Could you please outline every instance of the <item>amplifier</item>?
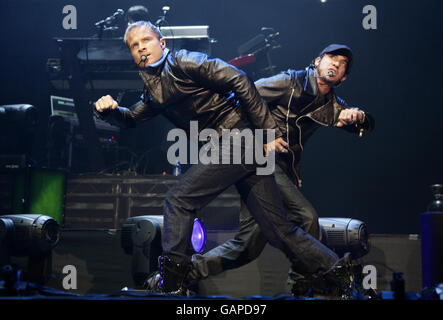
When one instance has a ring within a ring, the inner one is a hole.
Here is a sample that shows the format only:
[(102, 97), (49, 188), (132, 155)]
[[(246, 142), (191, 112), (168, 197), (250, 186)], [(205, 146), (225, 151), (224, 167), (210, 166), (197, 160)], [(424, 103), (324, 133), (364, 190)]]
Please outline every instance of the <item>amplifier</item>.
[(27, 159), (26, 155), (22, 154), (8, 154), (4, 155), (0, 155), (0, 171), (7, 171), (21, 169), (25, 168), (27, 164)]

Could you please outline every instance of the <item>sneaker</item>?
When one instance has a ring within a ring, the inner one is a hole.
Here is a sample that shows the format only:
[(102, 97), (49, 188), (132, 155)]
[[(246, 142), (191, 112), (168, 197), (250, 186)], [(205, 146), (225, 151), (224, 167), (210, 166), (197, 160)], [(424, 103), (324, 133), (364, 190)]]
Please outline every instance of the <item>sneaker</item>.
[(330, 268), (325, 272), (308, 276), (309, 275), (305, 275), (301, 278), (297, 279), (293, 282), (291, 293), (296, 297), (332, 300), (338, 300), (365, 299), (365, 293), (362, 287), (362, 267), (358, 264), (353, 264), (349, 253), (347, 253)]
[(159, 270), (155, 272), (145, 281), (144, 285), (146, 289), (150, 292), (157, 293), (161, 293), (186, 296), (190, 296), (190, 291), (184, 287), (184, 281), (188, 272), (189, 267), (175, 263), (173, 260), (166, 256), (160, 256), (158, 259)]
[(336, 262), (332, 267), (321, 275), (321, 277), (325, 283), (325, 289), (338, 299), (343, 299), (347, 300), (352, 299), (359, 299), (361, 296), (361, 292), (360, 287), (361, 281), (359, 281), (361, 274), (361, 268), (357, 265), (353, 265), (352, 262), (350, 253), (346, 253), (343, 257)]
[(294, 297), (298, 298), (302, 298), (313, 297), (313, 286), (312, 279), (304, 278), (299, 278), (299, 279), (292, 281), (291, 293)]
[(154, 271), (156, 272), (151, 273), (145, 281), (144, 280), (143, 287), (144, 289), (150, 291), (152, 291), (159, 287), (160, 283), (162, 279), (159, 271)]

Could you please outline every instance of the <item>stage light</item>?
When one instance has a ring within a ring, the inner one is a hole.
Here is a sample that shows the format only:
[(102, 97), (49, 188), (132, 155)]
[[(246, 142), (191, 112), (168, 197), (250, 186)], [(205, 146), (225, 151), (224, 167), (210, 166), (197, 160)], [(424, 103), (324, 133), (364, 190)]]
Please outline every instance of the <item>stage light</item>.
[[(161, 235), (163, 227), (163, 216), (159, 215), (147, 215), (128, 218), (122, 227), (121, 236), (121, 245), (125, 253), (132, 256), (132, 263), (131, 272), (135, 288), (142, 288), (144, 282), (150, 273), (158, 269), (158, 257), (162, 254)], [(190, 241), (194, 250), (199, 253), (204, 249), (206, 242), (206, 232), (203, 223), (198, 219), (194, 219), (193, 229)]]
[(16, 215), (4, 215), (0, 216), (2, 223), (0, 223), (1, 234), (5, 229), (7, 236), (3, 239), (8, 245), (8, 251), (11, 256), (28, 256), (42, 253), (46, 253), (50, 251), (59, 243), (60, 233), (59, 225), (56, 220), (48, 216), (36, 214), (18, 214)]
[[(4, 121), (13, 122), (16, 124), (20, 124), (33, 127), (37, 126), (38, 117), (37, 113), (37, 109), (32, 105), (26, 104), (14, 104), (12, 105), (4, 105), (0, 106), (0, 113), (1, 117), (0, 120)], [(26, 129), (22, 127), (21, 130)]]
[[(158, 269), (158, 258), (162, 253), (161, 237), (163, 226), (163, 215), (148, 215), (128, 218), (122, 227), (121, 234), (121, 245), (125, 253), (132, 256), (132, 263), (131, 272), (135, 288), (142, 289), (144, 282), (151, 273)], [(351, 252), (353, 258), (358, 258), (365, 255), (369, 252), (369, 236), (366, 225), (362, 222), (358, 220), (349, 218), (320, 218), (319, 222), (322, 235), (321, 241), (339, 255), (341, 255), (347, 252)], [(200, 253), (205, 247), (207, 235), (203, 224), (199, 219), (195, 219), (190, 241), (195, 252)]]
[(12, 257), (28, 257), (28, 265), (25, 274), (25, 280), (33, 282), (43, 283), (50, 277), (52, 270), (52, 249), (56, 247), (60, 238), (60, 230), (59, 225), (56, 220), (48, 216), (36, 214), (19, 214), (15, 215), (4, 215), (0, 216), (0, 267), (10, 264)]
[(161, 235), (163, 227), (163, 216), (150, 215), (148, 216), (140, 216), (128, 218), (122, 227), (121, 240), (121, 245), (125, 253), (132, 256), (132, 268), (131, 272), (135, 287), (136, 288), (142, 288), (144, 281), (150, 273), (158, 268), (157, 258), (162, 254)]
[(204, 249), (206, 242), (206, 232), (203, 224), (199, 219), (195, 219), (194, 221), (192, 234), (191, 237), (191, 241), (193, 248), (195, 252), (199, 253)]
[(321, 231), (321, 241), (340, 256), (347, 252), (350, 252), (353, 258), (359, 258), (367, 254), (370, 249), (370, 239), (366, 224), (364, 222), (350, 218), (319, 218), (319, 223)]
[(13, 236), (14, 224), (12, 220), (8, 218), (4, 218), (0, 216), (0, 244), (1, 246), (3, 241), (7, 241)]
[(25, 104), (16, 104), (12, 105), (0, 105), (0, 152), (3, 154), (25, 154), (30, 153), (32, 146), (32, 139), (35, 135), (35, 131), (38, 125), (38, 114), (37, 110), (33, 105)]

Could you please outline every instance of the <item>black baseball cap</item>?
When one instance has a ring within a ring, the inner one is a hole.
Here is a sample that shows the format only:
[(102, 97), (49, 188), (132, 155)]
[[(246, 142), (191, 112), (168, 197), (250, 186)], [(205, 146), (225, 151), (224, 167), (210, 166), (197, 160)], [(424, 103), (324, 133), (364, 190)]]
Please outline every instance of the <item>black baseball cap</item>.
[(329, 53), (341, 55), (348, 57), (348, 61), (346, 69), (346, 74), (349, 74), (353, 63), (353, 54), (352, 50), (348, 46), (340, 44), (330, 44), (320, 52), (319, 57), (323, 56), (324, 54)]

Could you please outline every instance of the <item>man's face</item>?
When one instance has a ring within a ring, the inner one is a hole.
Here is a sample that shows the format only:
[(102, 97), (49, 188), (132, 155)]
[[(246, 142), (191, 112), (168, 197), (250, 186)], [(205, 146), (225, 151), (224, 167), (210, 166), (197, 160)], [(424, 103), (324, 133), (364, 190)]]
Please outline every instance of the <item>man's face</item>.
[[(322, 77), (325, 82), (332, 84), (336, 84), (344, 81), (347, 77), (345, 74), (348, 62), (348, 58), (346, 56), (333, 54), (331, 53), (325, 53), (322, 58), (318, 57), (315, 59), (315, 63), (318, 76)], [(328, 72), (333, 71), (333, 76), (328, 76)]]
[[(127, 43), (135, 63), (141, 67), (146, 67), (150, 64), (157, 62), (162, 56), (163, 51), (165, 48), (165, 39), (163, 38), (159, 39), (156, 33), (146, 26), (141, 26), (131, 29), (130, 34), (129, 32)], [(144, 62), (141, 62), (141, 58), (144, 54), (147, 58)]]

